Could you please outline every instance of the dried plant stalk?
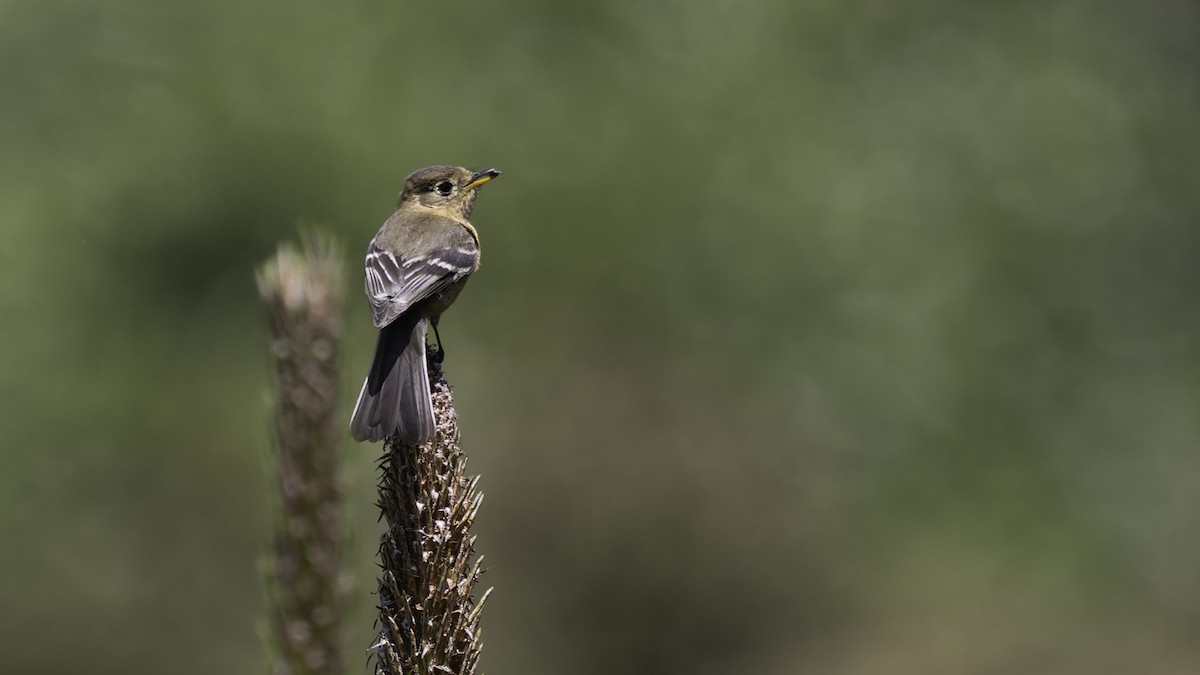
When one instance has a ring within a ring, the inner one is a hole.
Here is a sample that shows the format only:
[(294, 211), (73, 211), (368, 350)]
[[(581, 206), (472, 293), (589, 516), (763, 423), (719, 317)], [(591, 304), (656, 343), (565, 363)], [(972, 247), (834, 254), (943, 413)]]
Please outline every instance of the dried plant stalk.
[(333, 675), (342, 672), (342, 626), (344, 586), (340, 555), (342, 539), (342, 504), (338, 478), (337, 450), (344, 431), (338, 419), (338, 350), (342, 326), (342, 258), (332, 241), (309, 236), (300, 251), (289, 245), (282, 245), (276, 256), (261, 267), (257, 276), (259, 290), (266, 303), (270, 320), (277, 393), (278, 482), (282, 500), (273, 558), (267, 581), (273, 671), (279, 675)]
[(470, 529), (483, 496), (477, 489), (478, 478), (465, 475), (466, 457), (461, 448), (451, 391), (438, 365), (430, 357), (429, 370), (437, 432), (433, 441), (415, 447), (394, 436), (386, 441), (379, 488), (379, 506), (388, 526), (379, 548), (381, 574), (379, 585), (380, 634), (374, 646), (376, 673), (392, 675), (437, 673), (474, 674), (480, 651), (479, 614), (490, 590), (476, 603), (471, 596), (482, 571), (482, 557), (475, 557)]

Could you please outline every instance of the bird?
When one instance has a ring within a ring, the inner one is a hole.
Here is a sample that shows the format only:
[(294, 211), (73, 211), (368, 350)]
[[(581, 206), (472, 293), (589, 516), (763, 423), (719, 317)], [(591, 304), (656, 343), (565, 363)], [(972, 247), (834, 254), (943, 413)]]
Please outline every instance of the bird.
[(407, 176), (395, 210), (371, 240), (365, 256), (365, 288), (375, 326), (380, 330), (372, 364), (358, 397), (350, 423), (354, 440), (375, 442), (396, 435), (411, 445), (432, 441), (436, 432), (427, 367), (426, 326), (432, 327), (438, 344), (433, 357), (440, 362), (445, 355), (437, 329), (439, 317), (453, 302), (480, 263), (479, 235), (469, 219), (479, 188), (502, 173), (494, 167), (475, 172), (462, 167), (439, 165), (420, 169)]

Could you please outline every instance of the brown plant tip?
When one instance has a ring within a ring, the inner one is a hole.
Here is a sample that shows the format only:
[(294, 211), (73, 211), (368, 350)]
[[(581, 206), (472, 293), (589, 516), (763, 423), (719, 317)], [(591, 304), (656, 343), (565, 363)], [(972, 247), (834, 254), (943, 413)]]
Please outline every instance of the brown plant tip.
[(344, 585), (340, 552), (342, 541), (342, 501), (338, 478), (337, 450), (341, 440), (338, 387), (338, 355), (341, 332), (342, 269), (340, 253), (330, 240), (308, 236), (300, 249), (287, 244), (259, 270), (256, 280), (270, 316), (271, 346), (277, 395), (275, 433), (281, 501), (270, 568), (267, 578), (272, 668), (277, 675), (332, 675), (342, 672), (341, 646)]
[(488, 593), (475, 602), (472, 594), (481, 574), (482, 558), (475, 555), (470, 529), (483, 497), (477, 488), (479, 478), (466, 476), (466, 456), (461, 447), (451, 391), (435, 359), (429, 358), (429, 371), (437, 432), (433, 441), (413, 447), (394, 436), (384, 443), (378, 503), (388, 526), (379, 546), (380, 579), (379, 584), (380, 635), (371, 648), (376, 661), (376, 674), (429, 673), (440, 672), (467, 675), (475, 673), (480, 651), (479, 615)]

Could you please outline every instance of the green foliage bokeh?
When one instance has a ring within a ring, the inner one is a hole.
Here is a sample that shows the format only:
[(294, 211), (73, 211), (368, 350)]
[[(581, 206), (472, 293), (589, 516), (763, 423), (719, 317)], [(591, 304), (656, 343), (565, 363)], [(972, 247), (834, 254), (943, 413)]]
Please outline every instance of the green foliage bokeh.
[[(257, 559), (267, 544), (272, 509), (265, 323), (251, 272), (304, 219), (332, 229), (356, 256), (389, 212), (405, 173), (431, 163), (504, 169), (477, 202), (484, 265), (442, 324), (465, 442), (487, 498), (477, 525), (495, 592), (484, 615), (483, 670), (495, 673), (1063, 673), (1195, 673), (1200, 559), (1200, 323), (1196, 310), (1200, 201), (1200, 9), (1183, 0), (1002, 2), (827, 0), (407, 3), (63, 1), (0, 1), (0, 345), (0, 671), (8, 673), (263, 673)], [(346, 444), (346, 468), (356, 537), (349, 555), (360, 586), (348, 671), (357, 673), (372, 635), (373, 447)], [(348, 410), (374, 340), (363, 300), (351, 293), (344, 359)]]

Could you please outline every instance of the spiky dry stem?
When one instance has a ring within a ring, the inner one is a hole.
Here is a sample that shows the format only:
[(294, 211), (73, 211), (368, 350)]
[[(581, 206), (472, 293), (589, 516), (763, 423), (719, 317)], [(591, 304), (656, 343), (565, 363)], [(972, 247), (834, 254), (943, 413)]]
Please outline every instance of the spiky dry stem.
[(478, 477), (468, 477), (465, 472), (466, 457), (461, 448), (451, 391), (439, 367), (431, 357), (429, 369), (437, 431), (434, 441), (418, 446), (407, 445), (396, 436), (386, 440), (379, 489), (379, 506), (388, 526), (379, 548), (381, 574), (379, 585), (380, 634), (373, 647), (377, 674), (386, 675), (447, 673), (465, 675), (474, 674), (480, 651), (479, 614), (490, 590), (476, 603), (471, 596), (481, 573), (482, 557), (475, 556), (470, 529), (483, 496), (477, 489)]
[(268, 307), (272, 334), (272, 350), (278, 395), (277, 409), (278, 477), (282, 504), (268, 584), (274, 673), (278, 675), (333, 675), (342, 671), (341, 643), (344, 587), (341, 564), (342, 512), (336, 452), (343, 430), (338, 422), (337, 361), (342, 322), (342, 259), (332, 242), (308, 236), (301, 251), (287, 244), (258, 271), (258, 287)]

